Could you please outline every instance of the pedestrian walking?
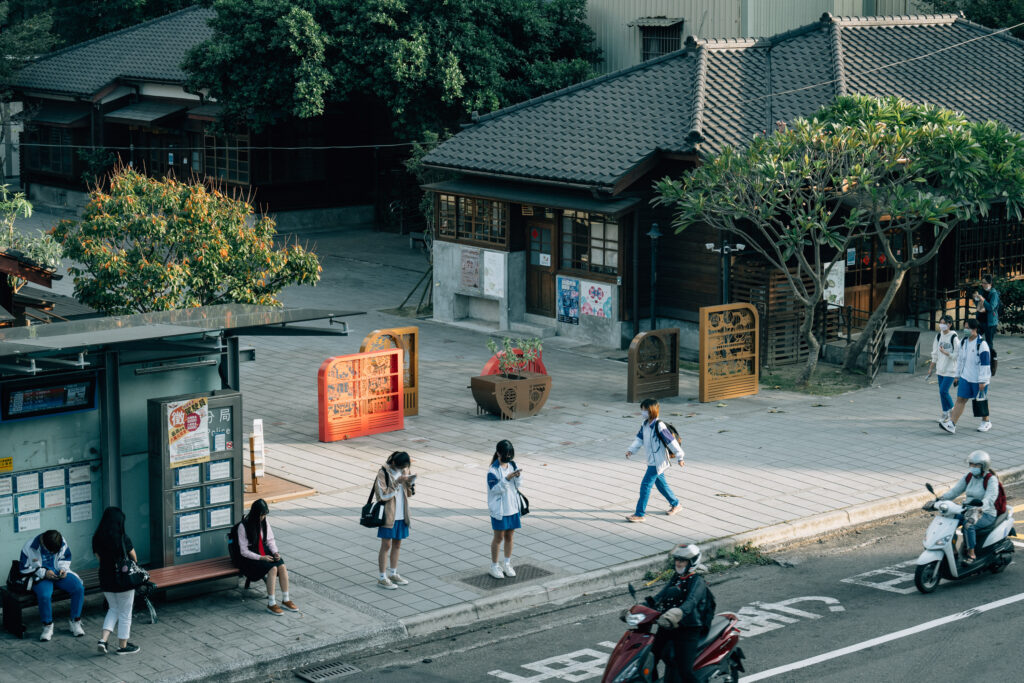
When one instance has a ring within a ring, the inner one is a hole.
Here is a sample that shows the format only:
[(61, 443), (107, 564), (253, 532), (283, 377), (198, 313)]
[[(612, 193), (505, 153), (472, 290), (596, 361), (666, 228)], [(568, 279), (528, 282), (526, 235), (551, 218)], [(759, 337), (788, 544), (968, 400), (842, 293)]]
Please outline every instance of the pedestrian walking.
[(19, 572), (23, 575), (31, 576), (31, 589), (36, 594), (40, 618), (43, 626), (40, 640), (44, 642), (51, 640), (54, 629), (52, 615), (52, 594), (55, 587), (68, 593), (71, 598), (69, 626), (72, 635), (78, 638), (85, 635), (81, 622), (81, 615), (84, 602), (84, 586), (79, 576), (70, 569), (72, 557), (71, 550), (58, 530), (47, 530), (25, 543), (20, 553)]
[[(298, 612), (300, 608), (290, 599), (289, 588), (289, 577), (285, 563), (278, 549), (272, 528), (267, 519), (269, 512), (269, 506), (263, 498), (253, 501), (249, 511), (237, 527), (238, 545), (240, 556), (240, 571), (251, 581), (264, 580), (267, 590), (267, 609), (272, 615), (279, 616), (284, 615), (284, 610)], [(275, 586), (279, 581), (282, 591), (280, 604), (277, 600)]]
[(378, 587), (389, 590), (408, 585), (409, 581), (398, 574), (399, 555), (402, 541), (408, 537), (410, 525), (409, 498), (415, 494), (415, 484), (416, 475), (408, 473), (412, 462), (409, 454), (403, 451), (397, 451), (392, 453), (378, 472), (375, 483), (375, 493), (378, 500), (385, 504), (385, 523), (378, 528), (378, 537), (381, 541), (378, 557)]
[(928, 373), (926, 377), (926, 382), (933, 373), (937, 375), (941, 412), (939, 420), (940, 424), (949, 419), (953, 403), (950, 393), (957, 375), (957, 367), (960, 345), (960, 339), (953, 327), (953, 318), (948, 315), (943, 315), (940, 320), (938, 332), (933, 342)]
[(104, 654), (108, 653), (108, 640), (116, 625), (118, 646), (114, 653), (119, 655), (136, 654), (142, 649), (129, 641), (132, 620), (135, 591), (133, 587), (125, 588), (118, 584), (116, 563), (125, 558), (137, 561), (136, 553), (131, 539), (125, 531), (125, 514), (119, 507), (108, 507), (104, 511), (98, 526), (92, 538), (92, 549), (99, 562), (99, 582), (108, 606), (107, 612), (104, 618), (101, 635), (96, 647), (99, 653)]
[[(949, 433), (955, 433), (957, 423), (968, 400), (987, 400), (988, 388), (991, 378), (989, 346), (979, 332), (980, 325), (976, 318), (966, 320), (968, 337), (962, 341), (958, 355), (957, 376), (956, 384), (958, 389), (956, 401), (951, 411), (950, 418), (940, 423), (941, 427)], [(992, 426), (989, 418), (986, 414), (977, 431), (988, 431)]]
[[(488, 506), (493, 534), (490, 546), (491, 566), (489, 573), (494, 579), (502, 579), (506, 576), (512, 577), (516, 575), (512, 563), (513, 536), (516, 529), (521, 528), (521, 510), (519, 492), (522, 470), (514, 461), (515, 454), (513, 445), (508, 439), (497, 442), (487, 475), (488, 497)], [(499, 564), (499, 546), (504, 545), (504, 563)]]
[(977, 308), (977, 317), (981, 326), (980, 331), (989, 347), (993, 358), (995, 357), (994, 337), (999, 324), (998, 313), (1000, 306), (1000, 298), (999, 293), (993, 286), (993, 278), (991, 274), (984, 274), (981, 279), (980, 290), (974, 294), (974, 298)]
[(684, 466), (684, 452), (674, 435), (659, 418), (660, 408), (657, 400), (649, 398), (641, 401), (641, 410), (642, 424), (633, 442), (625, 453), (627, 460), (642, 447), (647, 455), (647, 468), (641, 483), (639, 497), (634, 513), (626, 517), (627, 521), (635, 523), (644, 521), (646, 509), (652, 486), (656, 486), (659, 492), (666, 498), (670, 505), (666, 513), (670, 516), (676, 514), (682, 507), (665, 479), (664, 472), (670, 468), (670, 459), (676, 459), (680, 467)]

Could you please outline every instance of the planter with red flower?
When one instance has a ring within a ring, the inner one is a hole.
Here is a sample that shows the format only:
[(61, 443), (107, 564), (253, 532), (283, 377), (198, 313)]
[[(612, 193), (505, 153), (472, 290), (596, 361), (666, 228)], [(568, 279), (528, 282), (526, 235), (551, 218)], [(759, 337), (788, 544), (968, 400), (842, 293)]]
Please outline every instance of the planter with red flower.
[(471, 378), (471, 390), (478, 407), (478, 413), (488, 413), (504, 419), (515, 419), (536, 415), (544, 405), (550, 392), (551, 381), (540, 359), (542, 344), (540, 338), (515, 340), (505, 338), (500, 349), (494, 340), (488, 340), (488, 347), (495, 355), (485, 368), (485, 372), (497, 362), (497, 374), (484, 374)]

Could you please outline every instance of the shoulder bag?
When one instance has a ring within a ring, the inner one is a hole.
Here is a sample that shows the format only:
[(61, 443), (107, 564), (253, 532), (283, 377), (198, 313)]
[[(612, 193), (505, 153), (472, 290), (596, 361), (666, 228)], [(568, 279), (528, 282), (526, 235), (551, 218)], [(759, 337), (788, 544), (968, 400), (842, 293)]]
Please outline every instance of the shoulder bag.
[(26, 593), (31, 592), (35, 577), (34, 573), (23, 574), (20, 570), (20, 562), (14, 559), (6, 582), (9, 590), (18, 593)]
[(133, 560), (129, 557), (124, 540), (122, 535), (121, 543), (122, 553), (122, 557), (115, 561), (114, 566), (115, 573), (114, 577), (115, 583), (122, 591), (134, 590), (143, 584), (149, 581), (149, 575), (147, 571), (141, 567)]
[[(525, 495), (520, 492), (517, 486), (516, 490), (519, 504), (519, 512), (520, 516), (524, 516), (530, 513), (530, 504), (528, 499)], [(517, 471), (519, 469), (513, 462), (513, 465)]]
[[(362, 507), (360, 520), (359, 522), (362, 526), (370, 528), (375, 528), (383, 526), (385, 522), (385, 509), (384, 502), (380, 501), (373, 503), (376, 483), (371, 486), (371, 490), (366, 504)], [(386, 470), (384, 470), (385, 481), (387, 486), (390, 486), (390, 479)]]

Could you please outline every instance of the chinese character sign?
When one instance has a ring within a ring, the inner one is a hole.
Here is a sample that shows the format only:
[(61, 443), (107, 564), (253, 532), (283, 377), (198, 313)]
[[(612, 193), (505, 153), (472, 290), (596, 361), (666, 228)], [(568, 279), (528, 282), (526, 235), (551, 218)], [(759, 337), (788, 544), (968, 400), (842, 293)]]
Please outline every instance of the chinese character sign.
[(360, 436), (403, 429), (403, 380), (404, 370), (402, 349), (389, 349), (329, 358), (322, 363), (318, 375), (319, 441), (328, 442)]
[(576, 325), (579, 324), (580, 302), (580, 283), (578, 279), (559, 276), (557, 279), (556, 300), (557, 321)]
[(206, 396), (194, 399), (167, 404), (167, 426), (169, 467), (174, 468), (208, 461), (210, 457), (210, 448), (208, 402)]

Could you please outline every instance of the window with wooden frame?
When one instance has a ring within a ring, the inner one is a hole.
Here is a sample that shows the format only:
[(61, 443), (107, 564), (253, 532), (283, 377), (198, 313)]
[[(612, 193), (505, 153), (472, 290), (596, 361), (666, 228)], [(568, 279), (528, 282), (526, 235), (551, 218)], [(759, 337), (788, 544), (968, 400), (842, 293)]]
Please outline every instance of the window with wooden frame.
[(437, 235), (439, 239), (507, 249), (509, 242), (509, 210), (507, 202), (438, 193), (437, 198)]
[(73, 174), (72, 136), (70, 129), (36, 125), (26, 127), (23, 137), (25, 144), (24, 160), (28, 169), (42, 172), (68, 176)]
[(561, 270), (572, 270), (594, 275), (615, 276), (619, 274), (620, 235), (619, 226), (614, 217), (578, 211), (562, 211), (560, 266)]
[(204, 143), (205, 149), (205, 164), (207, 176), (231, 183), (249, 184), (250, 164), (249, 139), (248, 135), (235, 135), (224, 137), (217, 137), (206, 134)]

